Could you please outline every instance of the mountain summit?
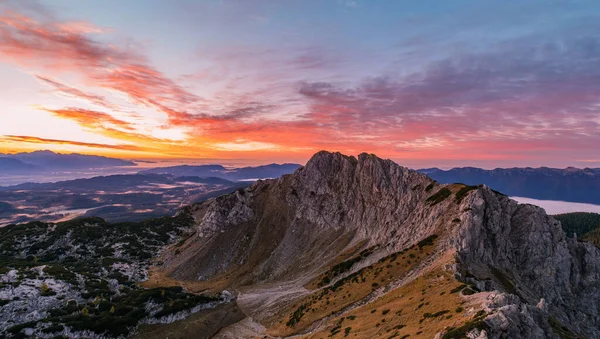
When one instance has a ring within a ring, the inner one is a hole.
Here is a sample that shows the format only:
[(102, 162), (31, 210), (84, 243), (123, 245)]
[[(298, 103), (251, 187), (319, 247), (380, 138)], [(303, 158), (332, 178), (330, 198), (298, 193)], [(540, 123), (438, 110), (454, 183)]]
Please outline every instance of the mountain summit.
[(536, 206), (522, 205), (485, 186), (442, 185), (426, 176), (370, 154), (361, 154), (357, 158), (336, 153), (319, 152), (303, 167), (278, 179), (259, 181), (247, 188), (190, 207), (195, 223), (193, 235), (164, 252), (158, 265), (151, 270), (149, 285), (178, 281), (191, 290), (236, 290), (238, 306), (248, 317), (220, 331), (222, 337), (286, 336), (299, 335), (303, 337), (352, 336), (363, 338), (413, 337), (442, 338), (552, 338), (599, 337), (600, 250), (591, 244), (567, 238), (557, 221)]

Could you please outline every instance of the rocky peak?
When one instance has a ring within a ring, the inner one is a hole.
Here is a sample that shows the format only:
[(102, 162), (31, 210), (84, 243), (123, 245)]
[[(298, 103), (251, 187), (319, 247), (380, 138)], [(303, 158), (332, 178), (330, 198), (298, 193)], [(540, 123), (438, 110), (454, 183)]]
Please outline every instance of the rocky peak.
[[(234, 285), (245, 285), (293, 282), (301, 286), (317, 276), (341, 254), (374, 248), (370, 258), (352, 267), (348, 274), (401, 249), (405, 249), (434, 234), (438, 236), (434, 257), (452, 253), (456, 259), (456, 277), (485, 291), (496, 291), (487, 308), (494, 314), (487, 319), (489, 337), (536, 337), (553, 336), (548, 320), (550, 315), (575, 332), (594, 337), (600, 336), (598, 323), (599, 305), (588, 300), (600, 300), (600, 251), (595, 247), (568, 239), (557, 222), (540, 208), (530, 205), (522, 205), (485, 186), (440, 185), (425, 175), (365, 153), (355, 157), (322, 151), (316, 154), (294, 173), (277, 179), (260, 181), (248, 188), (192, 207), (197, 225), (197, 236), (190, 238), (177, 254), (166, 254), (165, 265), (172, 276), (181, 279), (208, 281), (235, 277)], [(543, 298), (543, 307), (536, 307)]]

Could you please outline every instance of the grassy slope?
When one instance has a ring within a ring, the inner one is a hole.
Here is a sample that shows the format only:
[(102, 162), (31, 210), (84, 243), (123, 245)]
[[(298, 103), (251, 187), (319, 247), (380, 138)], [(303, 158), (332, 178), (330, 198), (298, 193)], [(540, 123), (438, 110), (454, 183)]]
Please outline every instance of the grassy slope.
[(334, 318), (329, 321), (330, 326), (318, 332), (310, 334), (306, 338), (324, 338), (328, 337), (341, 338), (345, 336), (363, 338), (401, 338), (407, 335), (414, 337), (432, 338), (444, 328), (459, 327), (471, 318), (475, 312), (466, 312), (465, 299), (455, 290), (462, 285), (454, 279), (450, 273), (439, 267), (431, 271), (401, 287), (392, 291), (374, 302), (361, 307), (341, 316)]

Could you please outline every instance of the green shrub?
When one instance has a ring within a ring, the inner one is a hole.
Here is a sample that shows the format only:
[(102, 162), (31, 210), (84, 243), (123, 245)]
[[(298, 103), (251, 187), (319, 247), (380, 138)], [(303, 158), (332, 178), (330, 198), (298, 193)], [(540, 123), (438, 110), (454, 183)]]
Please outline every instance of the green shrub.
[(344, 330), (344, 336), (348, 336), (350, 333), (352, 328), (350, 327), (346, 327)]
[(467, 196), (470, 191), (477, 189), (477, 186), (464, 186), (456, 193), (456, 197), (455, 198), (457, 203), (461, 203), (463, 199)]
[(447, 198), (452, 195), (452, 191), (446, 187), (444, 187), (434, 194), (425, 200), (429, 203), (429, 204), (433, 206), (438, 204), (442, 202)]
[(300, 322), (302, 318), (306, 312), (307, 306), (306, 304), (302, 304), (294, 312), (286, 324), (286, 326), (291, 327), (293, 327)]
[(435, 239), (439, 238), (438, 237), (437, 235), (433, 234), (418, 242), (417, 245), (420, 249), (427, 246), (432, 246)]

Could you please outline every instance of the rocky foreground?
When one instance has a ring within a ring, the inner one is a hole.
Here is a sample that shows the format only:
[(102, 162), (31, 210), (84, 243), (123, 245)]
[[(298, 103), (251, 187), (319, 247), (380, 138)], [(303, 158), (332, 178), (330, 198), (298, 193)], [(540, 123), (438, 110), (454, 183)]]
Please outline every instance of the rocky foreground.
[[(0, 329), (6, 337), (96, 336), (103, 337), (132, 336), (148, 338), (178, 337), (183, 338), (270, 338), (283, 337), (306, 338), (600, 338), (600, 251), (596, 246), (566, 237), (559, 223), (536, 206), (522, 205), (484, 186), (442, 185), (424, 175), (365, 153), (356, 158), (337, 153), (319, 152), (301, 169), (277, 179), (259, 181), (247, 188), (186, 208), (175, 217), (117, 228), (99, 221), (73, 227), (43, 223), (11, 227), (9, 238), (3, 233), (0, 254), (7, 260), (1, 273), (0, 298), (5, 305), (0, 313)], [(26, 288), (34, 305), (8, 291)], [(78, 229), (97, 231), (83, 239), (95, 239), (89, 244), (78, 237)], [(116, 320), (125, 322), (123, 327), (111, 326)], [(123, 333), (113, 328), (127, 328)]]
[(191, 294), (176, 285), (150, 289), (142, 288), (137, 284), (145, 281), (151, 258), (157, 255), (167, 244), (177, 241), (189, 233), (193, 220), (187, 213), (181, 213), (178, 217), (154, 219), (139, 223), (110, 224), (99, 218), (85, 218), (57, 224), (37, 222), (0, 228), (0, 338), (107, 338), (128, 337), (142, 324), (168, 324), (185, 318), (201, 310), (213, 308), (231, 301), (231, 296), (226, 293), (206, 295)]

